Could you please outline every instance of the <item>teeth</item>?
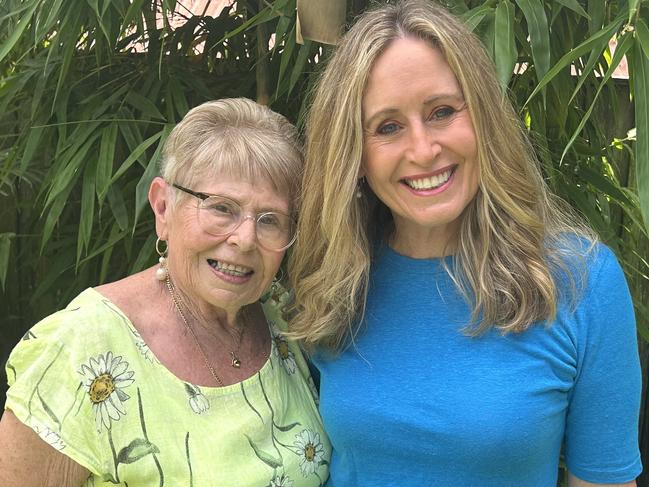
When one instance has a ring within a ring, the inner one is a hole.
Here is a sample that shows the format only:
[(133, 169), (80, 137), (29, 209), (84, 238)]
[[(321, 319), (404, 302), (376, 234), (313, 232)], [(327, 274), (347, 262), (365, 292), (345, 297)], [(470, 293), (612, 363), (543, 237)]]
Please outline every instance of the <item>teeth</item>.
[(214, 268), (226, 274), (242, 277), (251, 273), (253, 271), (250, 269), (245, 267), (209, 259), (208, 263)]
[(421, 190), (427, 190), (434, 189), (446, 183), (452, 174), (452, 170), (448, 170), (443, 173), (432, 176), (427, 178), (417, 179), (408, 179), (404, 181), (407, 185), (414, 189)]

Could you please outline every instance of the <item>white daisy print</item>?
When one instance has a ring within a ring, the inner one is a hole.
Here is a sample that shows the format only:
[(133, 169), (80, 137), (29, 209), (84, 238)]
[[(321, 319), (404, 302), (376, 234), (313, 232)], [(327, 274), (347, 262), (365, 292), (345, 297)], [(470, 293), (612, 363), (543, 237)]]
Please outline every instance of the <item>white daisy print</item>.
[(40, 436), (40, 438), (44, 441), (59, 451), (62, 451), (66, 446), (59, 434), (52, 430), (48, 426), (33, 424), (34, 431)]
[(268, 486), (266, 487), (292, 487), (293, 485), (293, 481), (287, 476), (283, 474), (282, 475), (274, 477), (270, 482)]
[(300, 467), (304, 476), (307, 476), (315, 473), (324, 457), (325, 451), (320, 439), (319, 433), (304, 429), (301, 433), (297, 434), (294, 444), (298, 451), (297, 452), (300, 457)]
[(272, 326), (273, 342), (273, 352), (277, 353), (282, 363), (289, 375), (294, 374), (296, 367), (296, 363), (294, 355), (288, 345), (288, 341)]
[(188, 395), (189, 399), (189, 404), (192, 410), (197, 414), (201, 414), (206, 411), (210, 408), (210, 404), (208, 399), (204, 396), (202, 392), (198, 386), (187, 383), (185, 383), (185, 389)]
[(123, 389), (129, 386), (134, 382), (133, 378), (134, 372), (128, 370), (129, 364), (119, 356), (114, 356), (110, 350), (105, 355), (101, 354), (96, 357), (91, 357), (88, 364), (82, 364), (79, 373), (84, 377), (83, 384), (87, 391), (94, 411), (97, 431), (101, 432), (102, 426), (110, 430), (112, 421), (116, 421), (126, 413), (123, 403), (131, 397)]
[(130, 329), (135, 338), (135, 343), (139, 351), (143, 357), (147, 360), (152, 363), (156, 363), (158, 362), (157, 358), (153, 354), (149, 347), (146, 343), (142, 338), (138, 331), (134, 329)]

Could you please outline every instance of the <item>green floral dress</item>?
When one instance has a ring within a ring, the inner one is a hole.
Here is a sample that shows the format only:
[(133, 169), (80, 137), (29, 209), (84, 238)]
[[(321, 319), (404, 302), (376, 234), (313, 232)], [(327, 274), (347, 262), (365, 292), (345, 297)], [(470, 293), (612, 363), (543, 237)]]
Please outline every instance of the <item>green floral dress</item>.
[(275, 292), (263, 305), (273, 338), (271, 356), (257, 374), (239, 383), (220, 388), (202, 387), (180, 380), (159, 362), (128, 319), (114, 304), (92, 289), (86, 289), (63, 310), (46, 318), (31, 329), (14, 349), (6, 365), (10, 385), (5, 406), (48, 443), (93, 473), (84, 486), (256, 486), (293, 487), (322, 485), (327, 478), (331, 447), (318, 414), (316, 392), (306, 364), (298, 347), (280, 336), (284, 323), (280, 311), (283, 294)]

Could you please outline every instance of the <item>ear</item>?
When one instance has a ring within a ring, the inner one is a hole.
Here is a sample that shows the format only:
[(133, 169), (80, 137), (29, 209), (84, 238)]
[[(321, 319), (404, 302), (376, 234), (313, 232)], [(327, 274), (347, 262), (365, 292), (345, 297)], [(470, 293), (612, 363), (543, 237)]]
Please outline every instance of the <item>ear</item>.
[(357, 176), (357, 180), (366, 176), (365, 165), (365, 150), (363, 149), (358, 171)]
[(148, 199), (155, 216), (156, 233), (160, 239), (166, 240), (168, 236), (168, 223), (172, 207), (170, 199), (170, 193), (171, 189), (164, 179), (160, 177), (155, 177), (151, 183), (148, 194)]

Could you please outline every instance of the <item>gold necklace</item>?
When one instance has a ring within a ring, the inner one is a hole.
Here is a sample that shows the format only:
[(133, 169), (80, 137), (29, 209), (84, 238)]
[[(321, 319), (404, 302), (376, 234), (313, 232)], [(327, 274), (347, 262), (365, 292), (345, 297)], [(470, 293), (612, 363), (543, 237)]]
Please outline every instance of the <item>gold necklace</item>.
[[(169, 291), (176, 309), (186, 327), (189, 331), (192, 338), (203, 359), (205, 364), (215, 381), (219, 386), (224, 387), (224, 383), (211, 365), (204, 350), (200, 344), (192, 327), (189, 323), (184, 314), (180, 305), (179, 300), (175, 292), (175, 288), (168, 274), (164, 280)], [(232, 368), (240, 368), (241, 362), (237, 354), (238, 354), (240, 348), (243, 335), (245, 331), (245, 326), (240, 332), (238, 341), (236, 351), (230, 351)]]

